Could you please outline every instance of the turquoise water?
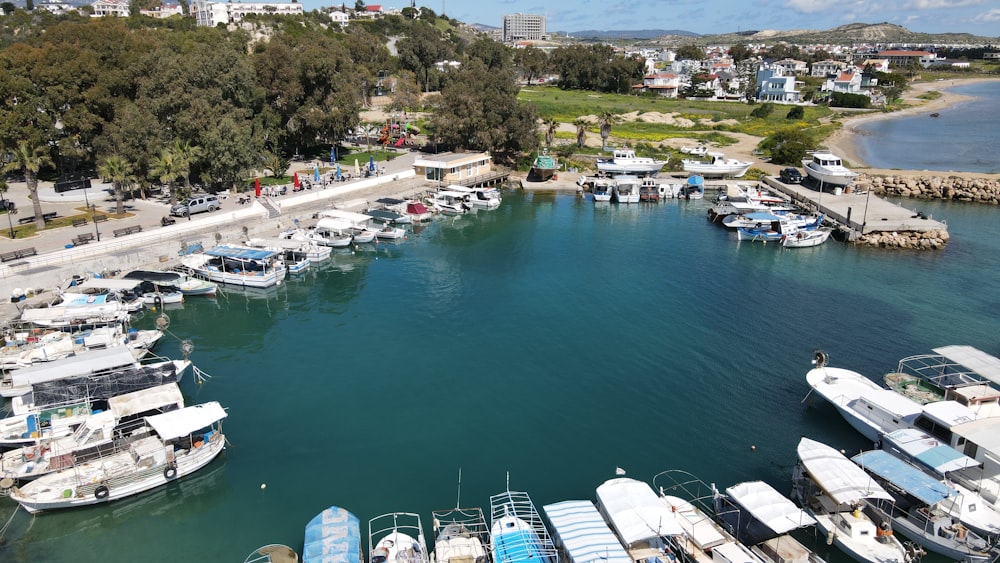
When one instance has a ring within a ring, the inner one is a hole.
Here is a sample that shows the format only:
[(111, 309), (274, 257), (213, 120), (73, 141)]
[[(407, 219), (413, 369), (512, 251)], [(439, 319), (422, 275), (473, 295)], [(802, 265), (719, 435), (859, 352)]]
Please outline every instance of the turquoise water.
[(1000, 142), (1000, 79), (949, 88), (950, 81), (942, 81), (940, 89), (973, 97), (974, 99), (940, 110), (938, 118), (930, 117), (930, 112), (921, 112), (908, 116), (870, 122), (859, 126), (860, 135), (855, 137), (858, 156), (870, 167), (913, 170), (956, 171), (991, 173), (1000, 173), (1000, 165), (994, 149)]
[[(430, 511), (457, 505), (461, 470), (461, 504), (488, 508), (489, 495), (503, 492), (508, 473), (512, 490), (527, 490), (538, 505), (570, 499), (594, 499), (594, 489), (621, 467), (632, 477), (648, 481), (661, 470), (682, 469), (721, 486), (762, 478), (788, 493), (798, 437), (806, 435), (852, 452), (869, 446), (830, 407), (806, 401), (805, 375), (815, 348), (829, 352), (831, 364), (879, 377), (902, 357), (947, 344), (969, 344), (999, 354), (1000, 314), (994, 282), (1000, 269), (1000, 228), (993, 207), (920, 203), (920, 209), (948, 222), (954, 240), (944, 252), (879, 251), (831, 242), (818, 248), (790, 250), (738, 241), (705, 218), (709, 200), (628, 206), (596, 205), (573, 194), (508, 193), (500, 209), (459, 218), (439, 218), (398, 245), (381, 245), (376, 252), (335, 255), (333, 262), (264, 296), (233, 293), (217, 299), (191, 299), (179, 309), (168, 308), (173, 335), (194, 340), (193, 361), (213, 377), (200, 387), (187, 379), (182, 386), (190, 403), (218, 400), (230, 411), (224, 429), (230, 445), (221, 458), (198, 474), (132, 500), (32, 517), (18, 512), (7, 532), (0, 561), (240, 561), (260, 544), (283, 543), (301, 551), (305, 523), (330, 504), (348, 508), (363, 520), (391, 511), (420, 512), (430, 539)], [(14, 503), (0, 498), (0, 514), (6, 522)], [(174, 340), (163, 353), (180, 356)]]

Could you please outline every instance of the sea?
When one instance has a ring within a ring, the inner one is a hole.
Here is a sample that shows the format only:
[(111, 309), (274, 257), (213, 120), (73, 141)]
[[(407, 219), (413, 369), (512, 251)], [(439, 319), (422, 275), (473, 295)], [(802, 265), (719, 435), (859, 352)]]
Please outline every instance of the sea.
[(937, 117), (932, 117), (930, 111), (923, 111), (908, 116), (868, 122), (858, 126), (858, 134), (855, 138), (858, 156), (870, 167), (890, 169), (1000, 173), (1000, 162), (991, 148), (1000, 143), (1000, 131), (993, 125), (1000, 110), (1000, 80), (985, 81), (950, 87), (951, 81), (941, 80), (941, 90), (969, 96), (973, 98), (939, 110)]
[[(0, 497), (0, 562), (192, 561), (241, 562), (259, 546), (279, 542), (301, 552), (305, 524), (331, 504), (351, 510), (363, 522), (389, 512), (419, 513), (429, 543), (432, 511), (462, 506), (489, 509), (490, 496), (509, 490), (528, 492), (537, 507), (569, 499), (595, 499), (595, 487), (619, 474), (667, 487), (681, 471), (722, 489), (740, 482), (760, 479), (789, 494), (797, 444), (803, 435), (851, 453), (873, 447), (821, 400), (809, 395), (805, 377), (817, 349), (828, 353), (830, 365), (855, 370), (879, 382), (905, 356), (930, 353), (933, 347), (962, 343), (1000, 356), (1000, 225), (995, 207), (947, 202), (900, 201), (948, 224), (952, 242), (942, 252), (882, 250), (834, 242), (805, 250), (747, 242), (707, 220), (710, 199), (634, 205), (597, 204), (577, 193), (507, 191), (500, 209), (440, 218), (412, 228), (405, 241), (342, 253), (268, 292), (229, 289), (215, 298), (195, 297), (137, 319), (137, 328), (151, 327), (161, 313), (169, 319), (168, 334), (156, 352), (180, 358), (182, 340), (194, 344), (189, 357), (206, 376), (201, 384), (188, 375), (181, 385), (189, 404), (218, 400), (227, 408), (225, 452), (205, 469), (153, 491), (105, 505), (31, 515)], [(820, 540), (815, 547), (832, 562), (849, 560)]]

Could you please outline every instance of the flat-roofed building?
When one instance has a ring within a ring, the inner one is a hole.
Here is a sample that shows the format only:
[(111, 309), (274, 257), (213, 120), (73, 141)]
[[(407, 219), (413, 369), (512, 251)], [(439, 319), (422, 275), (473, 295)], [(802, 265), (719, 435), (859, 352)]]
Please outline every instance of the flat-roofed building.
[(492, 170), (492, 157), (486, 152), (466, 153), (459, 153), (447, 152), (422, 158), (417, 158), (414, 162), (414, 170), (417, 177), (422, 177), (428, 181), (439, 182), (446, 184), (457, 183), (477, 177), (489, 174)]
[(546, 35), (546, 17), (541, 15), (525, 14), (516, 13), (518, 14), (507, 14), (503, 16), (502, 32), (502, 40), (505, 42), (513, 42), (525, 40), (542, 40)]
[(221, 23), (226, 24), (239, 22), (247, 15), (251, 14), (266, 15), (300, 15), (304, 14), (302, 4), (295, 2), (288, 3), (280, 2), (216, 2), (205, 0), (194, 0), (190, 5), (190, 13), (195, 16), (196, 24), (200, 26), (215, 26)]

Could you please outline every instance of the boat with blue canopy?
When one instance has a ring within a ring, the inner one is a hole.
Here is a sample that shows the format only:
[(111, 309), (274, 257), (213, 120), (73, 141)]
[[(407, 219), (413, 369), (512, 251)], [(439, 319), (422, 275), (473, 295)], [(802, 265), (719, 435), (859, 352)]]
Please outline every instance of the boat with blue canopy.
[(853, 461), (887, 490), (894, 499), (889, 502), (879, 502), (879, 507), (891, 516), (894, 529), (922, 547), (955, 560), (970, 563), (984, 563), (993, 559), (989, 543), (939, 506), (942, 502), (959, 495), (958, 491), (915, 467), (883, 450), (873, 450), (851, 457)]
[(631, 563), (630, 557), (591, 501), (587, 500), (568, 500), (543, 506), (543, 510), (551, 525), (555, 542), (568, 557), (568, 563), (590, 563), (596, 561), (607, 563)]
[(349, 563), (363, 563), (361, 540), (360, 519), (347, 510), (336, 506), (331, 506), (312, 518), (306, 526), (302, 557), (303, 563), (318, 562)]
[(198, 254), (187, 255), (182, 258), (182, 264), (195, 274), (214, 282), (247, 287), (269, 287), (280, 284), (286, 275), (287, 270), (278, 258), (279, 252), (274, 250), (240, 246), (220, 245)]
[(541, 518), (527, 493), (523, 492), (508, 491), (491, 497), (491, 532), (494, 563), (558, 563), (558, 554)]

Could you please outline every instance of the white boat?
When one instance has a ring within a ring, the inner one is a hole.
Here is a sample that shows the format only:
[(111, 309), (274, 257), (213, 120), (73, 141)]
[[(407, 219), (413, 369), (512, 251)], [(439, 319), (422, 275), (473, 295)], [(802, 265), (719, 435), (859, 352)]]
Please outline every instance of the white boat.
[(896, 370), (884, 376), (884, 381), (888, 387), (920, 403), (925, 403), (943, 400), (954, 400), (967, 406), (980, 417), (1000, 416), (1000, 390), (995, 386), (1000, 385), (1000, 359), (973, 347), (957, 345), (934, 348), (933, 353), (909, 356), (900, 360)]
[[(129, 328), (129, 324), (114, 324), (72, 331), (25, 327), (21, 328), (11, 328), (5, 336), (4, 345), (0, 353), (0, 368), (7, 371), (28, 367), (83, 354), (93, 351), (122, 346), (129, 348), (135, 358), (140, 358), (146, 355), (163, 336), (162, 331), (153, 329), (143, 330)], [(0, 379), (0, 396), (9, 396), (10, 374), (5, 372)]]
[(167, 289), (160, 291), (150, 291), (142, 293), (142, 299), (144, 304), (161, 306), (165, 304), (170, 304), (183, 303), (184, 299), (184, 293), (179, 289), (171, 290)]
[(445, 188), (446, 191), (450, 191), (468, 194), (467, 203), (472, 207), (476, 207), (488, 209), (494, 209), (500, 206), (502, 199), (500, 190), (496, 188), (471, 188), (458, 185), (450, 185)]
[(751, 481), (728, 487), (723, 494), (713, 488), (715, 513), (721, 524), (739, 541), (749, 546), (754, 553), (769, 563), (821, 563), (822, 559), (791, 535), (794, 530), (816, 526), (816, 520), (771, 486), (763, 481)]
[(206, 296), (214, 296), (217, 291), (217, 283), (191, 276), (184, 272), (174, 271), (161, 271), (135, 270), (124, 275), (123, 279), (133, 279), (152, 283), (156, 285), (175, 287), (185, 296), (201, 295)]
[(978, 490), (983, 482), (983, 463), (964, 455), (918, 428), (898, 430), (884, 435), (880, 447), (895, 456), (923, 469), (959, 493), (940, 501), (937, 507), (978, 533), (991, 538), (1000, 538), (1000, 512), (991, 508), (992, 503), (981, 495)]
[(433, 563), (489, 563), (490, 535), (482, 509), (474, 507), (472, 508), (457, 508), (432, 512), (433, 524), (434, 548), (430, 558)]
[(214, 459), (225, 448), (225, 438), (221, 431), (221, 420), (228, 415), (217, 401), (143, 418), (151, 430), (151, 435), (131, 442), (121, 451), (56, 472), (41, 477), (23, 486), (14, 488), (9, 496), (29, 512), (35, 512), (103, 503), (128, 497), (161, 486), (198, 470)]
[(321, 246), (312, 240), (308, 240), (287, 238), (251, 238), (246, 241), (246, 245), (255, 248), (264, 248), (273, 250), (293, 253), (295, 257), (308, 259), (312, 263), (321, 262), (329, 258), (332, 253), (332, 248), (325, 246)]
[(33, 384), (112, 371), (139, 365), (137, 355), (128, 347), (121, 344), (92, 350), (86, 353), (69, 355), (46, 362), (24, 367), (7, 373), (0, 382), (0, 396), (10, 398), (30, 392)]
[[(129, 312), (134, 312), (142, 310), (144, 303), (138, 291), (139, 282), (129, 279), (103, 278), (91, 277), (79, 283), (72, 289), (76, 293), (86, 295), (114, 295), (118, 301), (122, 302)], [(68, 298), (69, 292), (63, 295), (64, 300)]]
[(813, 230), (797, 230), (793, 235), (789, 235), (781, 240), (782, 246), (786, 248), (801, 248), (819, 246), (828, 240), (832, 232), (832, 228), (818, 228)]
[(611, 197), (612, 202), (628, 204), (631, 203), (638, 203), (640, 199), (639, 189), (640, 185), (640, 179), (635, 176), (619, 175), (614, 177), (614, 185)]
[(883, 450), (871, 450), (854, 456), (850, 458), (893, 496), (892, 501), (876, 501), (877, 506), (892, 518), (893, 529), (927, 550), (964, 563), (986, 563), (994, 558), (989, 552), (991, 548), (987, 541), (944, 510), (939, 504), (957, 496), (959, 492), (913, 466)]
[(374, 221), (378, 221), (383, 223), (400, 224), (412, 224), (413, 218), (398, 210), (399, 206), (405, 205), (406, 201), (387, 198), (383, 198), (375, 201), (386, 206), (384, 209), (369, 209), (365, 211), (366, 215), (371, 216)]
[(375, 231), (375, 235), (378, 239), (395, 240), (401, 240), (406, 238), (406, 232), (404, 229), (387, 225)]
[(623, 174), (643, 176), (656, 175), (667, 164), (666, 160), (657, 160), (647, 157), (638, 157), (632, 149), (626, 147), (613, 150), (611, 158), (597, 158), (597, 170), (606, 175), (614, 175)]
[(744, 241), (780, 242), (802, 230), (816, 229), (823, 219), (822, 215), (818, 217), (813, 222), (800, 227), (790, 218), (783, 216), (766, 213), (749, 213), (746, 218), (755, 222), (753, 227), (737, 227), (737, 240)]
[(490, 530), (492, 541), (492, 559), (494, 563), (557, 563), (558, 559), (557, 551), (540, 516), (526, 492), (513, 492), (508, 489), (506, 492), (490, 497), (490, 511), (491, 515)]
[(793, 496), (816, 521), (818, 528), (826, 538), (853, 559), (861, 563), (908, 563), (913, 557), (893, 534), (889, 517), (874, 507), (871, 502), (877, 500), (892, 501), (892, 497), (860, 468), (839, 452), (829, 446), (803, 437), (796, 448), (799, 460), (793, 474)]
[(429, 204), (443, 214), (457, 215), (466, 213), (471, 207), (469, 200), (469, 194), (463, 192), (459, 192), (444, 190), (440, 190), (432, 196)]
[(69, 300), (63, 300), (60, 304), (24, 309), (19, 320), (41, 327), (64, 328), (76, 328), (123, 324), (128, 320), (130, 313), (124, 304), (114, 294), (92, 295), (72, 294)]
[(340, 507), (331, 506), (312, 518), (305, 528), (302, 563), (364, 563), (361, 542), (360, 521), (354, 514)]
[(851, 183), (857, 177), (856, 173), (844, 167), (841, 158), (830, 153), (821, 153), (812, 153), (811, 158), (802, 160), (803, 167), (807, 175), (820, 183), (821, 187), (824, 185), (837, 186), (845, 186)]
[(184, 408), (184, 399), (176, 382), (117, 396), (107, 400), (108, 409), (82, 418), (82, 421), (70, 435), (54, 437), (49, 436), (2, 454), (0, 458), (0, 474), (20, 481), (34, 479), (54, 471), (65, 469), (107, 453), (141, 436), (148, 435), (141, 420), (129, 420), (141, 414), (148, 415)]
[(397, 512), (377, 516), (369, 521), (369, 563), (429, 563), (429, 558), (425, 547), (426, 543), (419, 515), (412, 513)]
[(324, 218), (319, 220), (313, 228), (307, 231), (302, 231), (298, 232), (294, 231), (283, 233), (293, 240), (307, 240), (319, 245), (334, 248), (344, 248), (350, 246), (353, 241), (353, 236), (350, 232), (351, 227), (351, 223), (344, 220), (329, 218)]
[(725, 157), (722, 153), (714, 152), (707, 152), (708, 161), (697, 160), (693, 159), (682, 159), (682, 164), (683, 170), (690, 173), (713, 177), (719, 176), (724, 177), (742, 177), (754, 163), (747, 161), (741, 161), (734, 159)]
[(554, 542), (566, 555), (569, 563), (629, 563), (633, 562), (614, 533), (591, 501), (587, 500), (568, 500), (543, 506), (543, 510), (550, 523)]
[(708, 149), (707, 145), (698, 145), (693, 147), (683, 146), (680, 148), (680, 152), (696, 156), (703, 156), (708, 153)]
[(251, 248), (243, 246), (220, 245), (201, 253), (185, 255), (182, 259), (182, 263), (198, 275), (214, 282), (238, 286), (265, 288), (280, 284), (285, 278), (287, 270), (277, 258), (278, 253), (272, 250)]
[(684, 530), (678, 522), (675, 514), (647, 483), (626, 477), (618, 477), (605, 482), (596, 488), (596, 503), (600, 512), (617, 536), (633, 561), (640, 561), (656, 558), (662, 561), (680, 561), (680, 548), (674, 539), (684, 534)]
[(610, 202), (611, 200), (614, 189), (614, 185), (613, 181), (601, 179), (596, 179), (593, 184), (592, 191), (593, 202)]

